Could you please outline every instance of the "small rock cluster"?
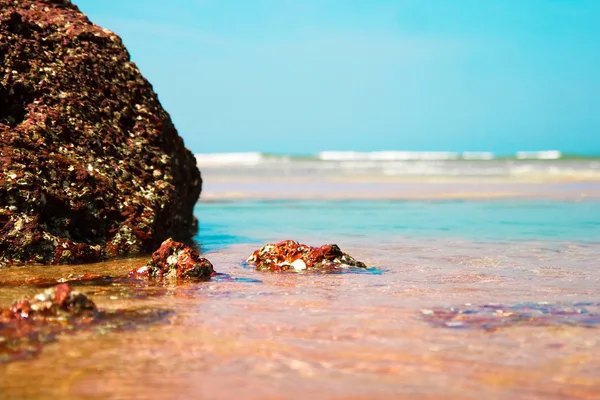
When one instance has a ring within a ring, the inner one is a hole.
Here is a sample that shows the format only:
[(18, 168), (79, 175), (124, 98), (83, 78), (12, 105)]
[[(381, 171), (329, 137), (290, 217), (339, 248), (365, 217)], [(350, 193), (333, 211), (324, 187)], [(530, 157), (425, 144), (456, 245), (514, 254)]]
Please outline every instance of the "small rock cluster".
[(307, 270), (320, 271), (335, 271), (352, 268), (356, 268), (367, 269), (366, 265), (345, 253), (335, 244), (326, 244), (319, 247), (314, 247), (296, 242), (292, 240), (285, 240), (275, 244), (267, 244), (260, 249), (253, 252), (247, 260), (247, 262), (255, 265), (257, 270), (266, 271), (294, 271), (298, 272)]
[(162, 320), (170, 314), (169, 310), (151, 309), (121, 309), (98, 310), (93, 302), (84, 294), (74, 290), (66, 283), (61, 283), (52, 288), (47, 289), (31, 298), (16, 301), (9, 307), (5, 309), (0, 309), (0, 364), (26, 359), (35, 356), (41, 352), (45, 344), (56, 341), (60, 335), (93, 330), (104, 333), (113, 330), (139, 329), (145, 326)]
[(145, 265), (134, 270), (129, 273), (129, 277), (136, 277), (162, 279), (183, 279), (187, 278), (201, 280), (205, 280), (216, 274), (210, 261), (200, 256), (199, 252), (183, 243), (177, 242), (172, 239), (168, 239), (161, 244), (160, 248), (153, 253), (151, 259)]
[(8, 308), (4, 310), (0, 310), (0, 323), (12, 320), (28, 320), (51, 319), (66, 319), (74, 316), (93, 315), (97, 311), (95, 305), (88, 297), (81, 293), (73, 290), (68, 284), (62, 283), (53, 288), (48, 289), (32, 298), (17, 301)]

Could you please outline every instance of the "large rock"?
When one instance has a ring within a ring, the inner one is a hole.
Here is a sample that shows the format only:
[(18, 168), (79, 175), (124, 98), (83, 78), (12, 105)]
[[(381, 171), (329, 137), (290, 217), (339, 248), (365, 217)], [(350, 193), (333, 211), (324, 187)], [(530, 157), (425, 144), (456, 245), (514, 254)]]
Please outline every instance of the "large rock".
[(197, 227), (192, 212), (201, 190), (202, 181), (192, 153), (186, 148), (148, 81), (144, 79), (117, 35), (92, 23), (69, 0), (0, 0), (0, 262), (72, 263), (94, 261), (108, 257), (155, 250), (167, 237), (188, 239)]

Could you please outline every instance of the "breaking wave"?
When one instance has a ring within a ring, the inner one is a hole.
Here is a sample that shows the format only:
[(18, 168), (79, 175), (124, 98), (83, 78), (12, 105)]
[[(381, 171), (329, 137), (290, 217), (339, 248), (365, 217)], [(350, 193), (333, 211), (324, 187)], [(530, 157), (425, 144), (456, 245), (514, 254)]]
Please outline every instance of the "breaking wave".
[(347, 151), (324, 151), (317, 154), (303, 156), (274, 154), (255, 152), (223, 153), (204, 153), (195, 155), (199, 167), (204, 171), (217, 174), (258, 176), (273, 175), (301, 176), (354, 175), (405, 176), (476, 176), (491, 177), (558, 176), (600, 179), (600, 158), (569, 156), (555, 150), (544, 151), (521, 151), (509, 156), (497, 155), (492, 152), (426, 152), (392, 151), (363, 152)]

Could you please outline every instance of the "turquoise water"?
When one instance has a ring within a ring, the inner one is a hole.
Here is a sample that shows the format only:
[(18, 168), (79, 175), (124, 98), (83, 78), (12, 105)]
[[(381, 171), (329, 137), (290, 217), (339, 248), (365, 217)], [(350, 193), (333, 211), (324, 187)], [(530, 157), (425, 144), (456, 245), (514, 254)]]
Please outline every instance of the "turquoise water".
[[(196, 238), (220, 275), (207, 282), (122, 282), (85, 284), (78, 288), (91, 296), (100, 309), (169, 311), (168, 321), (141, 330), (64, 335), (44, 349), (38, 359), (10, 364), (4, 371), (0, 368), (0, 398), (69, 399), (143, 398), (148, 399), (196, 398), (233, 399), (350, 399), (600, 399), (598, 320), (600, 297), (600, 201), (511, 200), (441, 201), (262, 201), (199, 202), (196, 211), (201, 228)], [(260, 244), (290, 238), (315, 246), (331, 241), (371, 268), (368, 273), (275, 273), (259, 271), (243, 262)], [(53, 280), (83, 273), (122, 276), (148, 259), (134, 258), (90, 265), (16, 268), (4, 271), (0, 301), (4, 307), (24, 289), (13, 282), (31, 282), (41, 275)], [(38, 288), (26, 287), (32, 295)]]
[(455, 238), (476, 241), (519, 241), (528, 240), (582, 242), (600, 242), (600, 201), (572, 201), (511, 199), (507, 200), (439, 201), (333, 201), (329, 200), (269, 201), (237, 201), (199, 202), (194, 210), (200, 225), (199, 233), (196, 239), (205, 251), (216, 250), (235, 244), (254, 243), (292, 239), (308, 242), (380, 241), (385, 238)]

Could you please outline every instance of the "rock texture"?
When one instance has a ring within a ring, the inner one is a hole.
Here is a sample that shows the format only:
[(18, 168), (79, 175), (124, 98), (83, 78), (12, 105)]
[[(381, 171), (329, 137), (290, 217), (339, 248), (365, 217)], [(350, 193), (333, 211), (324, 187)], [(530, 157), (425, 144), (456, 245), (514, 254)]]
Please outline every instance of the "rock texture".
[(96, 312), (96, 306), (90, 299), (80, 292), (73, 291), (67, 283), (62, 283), (53, 288), (48, 289), (32, 298), (18, 301), (6, 310), (0, 310), (0, 324), (4, 323), (8, 320), (49, 319), (64, 319), (73, 316), (81, 316), (85, 314), (92, 315)]
[(285, 240), (275, 244), (268, 244), (257, 250), (252, 253), (247, 260), (247, 262), (255, 265), (257, 270), (266, 271), (287, 271), (298, 272), (307, 271), (334, 272), (352, 268), (367, 269), (366, 265), (345, 253), (335, 244), (326, 244), (319, 247), (315, 247), (299, 243), (292, 240)]
[(148, 81), (144, 79), (117, 35), (92, 23), (69, 0), (0, 0), (0, 262), (71, 263), (88, 262), (114, 256), (154, 250), (167, 237), (187, 238), (197, 229), (192, 210), (200, 193), (202, 181), (192, 153), (186, 148)]
[(206, 280), (215, 274), (213, 266), (209, 260), (202, 258), (198, 252), (183, 243), (177, 242), (171, 239), (168, 239), (161, 244), (160, 248), (153, 253), (151, 259), (145, 265), (130, 272), (129, 277), (135, 277), (165, 279), (191, 279)]

